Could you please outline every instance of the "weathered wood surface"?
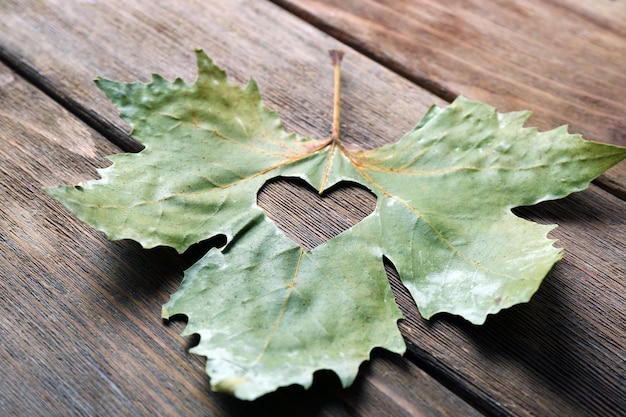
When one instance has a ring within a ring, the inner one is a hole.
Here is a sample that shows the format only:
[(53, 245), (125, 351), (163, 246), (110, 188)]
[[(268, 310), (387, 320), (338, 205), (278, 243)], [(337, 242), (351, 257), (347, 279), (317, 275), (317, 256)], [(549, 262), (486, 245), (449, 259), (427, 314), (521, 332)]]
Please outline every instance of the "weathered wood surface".
[[(524, 217), (562, 225), (553, 234), (566, 250), (565, 259), (552, 271), (532, 302), (503, 312), (478, 328), (446, 315), (425, 322), (391, 272), (392, 283), (406, 319), (399, 325), (409, 345), (408, 361), (377, 353), (353, 389), (342, 391), (328, 374), (307, 394), (292, 388), (248, 404), (209, 392), (201, 360), (186, 353), (186, 343), (178, 337), (182, 324), (162, 325), (158, 319), (160, 306), (175, 289), (193, 254), (180, 257), (164, 249), (145, 251), (130, 242), (107, 242), (40, 193), (40, 186), (95, 177), (94, 167), (107, 165), (103, 155), (116, 151), (110, 140), (125, 149), (137, 149), (112, 107), (90, 81), (96, 75), (123, 80), (148, 79), (151, 72), (194, 79), (193, 47), (202, 47), (240, 84), (253, 75), (259, 83), (266, 102), (280, 112), (287, 128), (322, 138), (330, 134), (332, 82), (325, 50), (340, 47), (349, 51), (344, 68), (343, 132), (347, 140), (370, 147), (396, 139), (413, 124), (430, 104), (443, 101), (265, 1), (113, 2), (107, 3), (11, 1), (0, 4), (0, 56), (42, 91), (26, 86), (18, 76), (3, 67), (2, 107), (1, 224), (2, 323), (0, 334), (2, 368), (9, 370), (0, 384), (0, 414), (62, 415), (67, 413), (156, 415), (406, 415), (468, 415), (474, 411), (414, 365), (418, 365), (488, 415), (618, 415), (626, 413), (626, 390), (624, 379), (626, 275), (624, 201), (596, 187), (570, 198), (519, 211)], [(292, 192), (309, 202), (306, 192), (276, 183), (262, 196), (269, 205)], [(294, 205), (274, 204), (278, 217), (295, 230)], [(551, 128), (554, 112), (541, 116), (545, 102), (539, 99), (534, 122)], [(520, 109), (518, 98), (502, 96), (499, 101), (485, 100), (506, 110)], [(333, 234), (333, 225), (317, 224), (314, 236)], [(42, 90), (64, 104), (69, 113), (45, 98)], [(349, 202), (366, 209), (358, 196), (348, 196)], [(100, 132), (96, 133), (76, 119), (77, 115)], [(510, 79), (521, 85), (528, 81), (513, 74)], [(488, 78), (490, 68), (481, 68), (482, 77)], [(553, 6), (544, 10), (555, 15)]]
[[(529, 109), (535, 111), (528, 123), (545, 130), (566, 124), (570, 126), (570, 132), (583, 134), (587, 139), (626, 146), (626, 70), (626, 2), (609, 0), (533, 0), (503, 1), (481, 0), (462, 1), (454, 0), (276, 0), (274, 1), (397, 72), (449, 100), (459, 95), (489, 103), (502, 111)], [(626, 162), (602, 176), (598, 183), (626, 199)]]

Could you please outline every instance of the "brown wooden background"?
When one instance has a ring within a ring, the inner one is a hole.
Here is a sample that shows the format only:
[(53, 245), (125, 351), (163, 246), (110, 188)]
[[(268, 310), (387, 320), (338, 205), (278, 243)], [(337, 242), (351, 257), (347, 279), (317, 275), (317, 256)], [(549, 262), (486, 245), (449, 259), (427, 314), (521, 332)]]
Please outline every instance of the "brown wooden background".
[[(287, 129), (321, 138), (330, 135), (332, 78), (327, 49), (344, 49), (342, 134), (346, 140), (369, 148), (398, 139), (434, 103), (444, 105), (460, 94), (497, 106), (502, 111), (533, 109), (531, 123), (544, 130), (564, 124), (589, 139), (626, 146), (626, 2), (619, 0), (433, 1), (304, 0), (118, 1), (4, 0), (0, 5), (0, 373), (0, 416), (179, 416), (329, 416), (482, 415), (549, 416), (626, 416), (626, 162), (612, 169), (585, 191), (562, 200), (516, 210), (524, 218), (561, 225), (552, 235), (566, 251), (531, 302), (502, 312), (480, 327), (446, 315), (423, 321), (390, 266), (390, 279), (406, 318), (399, 324), (410, 350), (404, 358), (376, 350), (352, 388), (342, 391), (333, 374), (320, 372), (311, 391), (290, 387), (251, 403), (210, 392), (203, 359), (186, 352), (196, 340), (180, 338), (183, 322), (164, 323), (159, 319), (161, 306), (180, 283), (183, 271), (206, 249), (206, 244), (180, 256), (165, 248), (145, 250), (130, 241), (112, 242), (78, 221), (42, 192), (41, 187), (96, 177), (96, 168), (108, 165), (104, 155), (138, 149), (112, 106), (91, 81), (96, 75), (123, 81), (148, 80), (152, 72), (194, 80), (194, 47), (201, 47), (240, 84), (254, 76), (267, 104), (279, 111)], [(363, 210), (367, 204), (355, 190), (345, 189), (317, 204), (312, 220), (316, 237), (328, 235), (349, 216), (335, 213), (347, 204)], [(295, 200), (310, 201), (302, 186), (277, 182), (263, 191), (262, 201), (283, 223), (294, 223)], [(297, 237), (305, 233), (290, 225)], [(314, 220), (327, 216), (329, 224)]]

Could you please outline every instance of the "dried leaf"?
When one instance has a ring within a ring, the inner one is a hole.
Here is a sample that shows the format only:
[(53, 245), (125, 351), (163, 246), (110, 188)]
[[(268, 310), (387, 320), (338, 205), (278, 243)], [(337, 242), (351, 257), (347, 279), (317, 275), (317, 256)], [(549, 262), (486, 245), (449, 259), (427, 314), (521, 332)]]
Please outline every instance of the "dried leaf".
[[(529, 300), (561, 253), (545, 235), (556, 226), (539, 225), (516, 217), (510, 209), (560, 197), (586, 188), (591, 180), (626, 157), (626, 149), (582, 140), (581, 136), (568, 134), (565, 127), (542, 133), (522, 126), (529, 112), (500, 114), (492, 107), (460, 97), (446, 108), (432, 107), (418, 125), (397, 142), (371, 150), (348, 150), (339, 139), (338, 112), (332, 139), (315, 140), (284, 132), (277, 114), (264, 106), (254, 80), (244, 90), (228, 82), (225, 75), (202, 51), (197, 52), (199, 76), (195, 83), (169, 82), (156, 75), (150, 83), (122, 83), (101, 79), (96, 82), (119, 109), (122, 117), (133, 126), (133, 136), (146, 146), (138, 154), (120, 154), (109, 157), (113, 165), (98, 172), (102, 178), (79, 185), (50, 188), (46, 191), (86, 222), (115, 239), (134, 239), (147, 248), (165, 244), (182, 252), (194, 243), (222, 234), (227, 237), (226, 247), (211, 250), (186, 272), (180, 288), (163, 308), (164, 319), (180, 313), (189, 316), (185, 334), (200, 334), (200, 343), (191, 351), (207, 357), (207, 371), (214, 389), (252, 400), (281, 386), (298, 384), (309, 387), (315, 370), (332, 369), (347, 387), (374, 346), (401, 353), (406, 349), (396, 322), (401, 317), (383, 268), (383, 255), (391, 260), (425, 318), (442, 311), (459, 315), (476, 324), (483, 323), (488, 315)], [(377, 197), (376, 210), (359, 223), (312, 250), (305, 250), (282, 233), (257, 204), (257, 192), (268, 180), (278, 177), (302, 178), (322, 193), (337, 183), (351, 182), (365, 186)]]

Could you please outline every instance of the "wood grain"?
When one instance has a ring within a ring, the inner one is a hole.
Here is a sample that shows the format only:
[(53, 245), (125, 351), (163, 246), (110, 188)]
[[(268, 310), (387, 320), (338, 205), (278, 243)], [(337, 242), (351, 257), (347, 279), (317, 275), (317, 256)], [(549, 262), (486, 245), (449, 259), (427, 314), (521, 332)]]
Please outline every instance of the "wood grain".
[[(369, 148), (396, 139), (413, 124), (432, 102), (444, 102), (269, 3), (248, 1), (178, 2), (109, 2), (105, 3), (13, 1), (0, 4), (1, 57), (26, 77), (104, 135), (127, 149), (136, 149), (112, 107), (90, 82), (95, 75), (124, 80), (147, 79), (150, 71), (193, 80), (193, 47), (202, 46), (240, 84), (254, 74), (267, 103), (279, 110), (287, 128), (318, 137), (330, 135), (332, 82), (326, 49), (345, 48), (343, 132), (347, 140)], [(80, 328), (57, 349), (44, 340), (37, 345), (42, 358), (49, 352), (61, 351), (69, 369), (65, 375), (73, 383), (46, 380), (43, 388), (62, 383), (48, 401), (51, 405), (71, 407), (72, 390), (90, 383), (88, 377), (76, 377), (81, 369), (101, 369), (100, 381), (89, 390), (91, 396), (103, 392), (98, 411), (106, 411), (108, 397), (121, 407), (143, 407), (136, 414), (149, 413), (159, 408), (183, 415), (193, 408), (214, 415), (279, 411), (282, 404), (300, 412), (309, 406), (315, 415), (374, 415), (384, 409), (399, 415), (419, 415), (419, 397), (434, 399), (423, 413), (436, 415), (438, 401), (450, 414), (463, 415), (470, 413), (457, 398), (445, 403), (446, 391), (427, 395), (437, 384), (424, 383), (417, 367), (395, 370), (396, 359), (380, 356), (386, 365), (372, 363), (371, 374), (391, 377), (393, 381), (364, 378), (354, 393), (318, 387), (306, 395), (289, 390), (251, 406), (208, 393), (200, 360), (189, 356), (175, 335), (181, 328), (148, 324), (157, 314), (160, 305), (177, 284), (169, 281), (185, 262), (166, 251), (143, 251), (129, 242), (108, 243), (49, 202), (47, 208), (9, 192), (25, 192), (32, 178), (49, 178), (50, 183), (70, 182), (95, 176), (92, 167), (103, 164), (101, 138), (89, 145), (96, 159), (63, 159), (85, 145), (78, 133), (49, 156), (15, 140), (12, 147), (27, 146), (2, 172), (16, 184), (5, 191), (18, 202), (1, 214), (13, 222), (2, 273), (29, 282), (12, 302), (26, 312), (31, 302), (44, 312), (31, 320), (34, 333), (48, 317), (61, 318), (60, 329)], [(479, 329), (452, 317), (440, 316), (431, 321), (422, 320), (396, 278), (390, 276), (406, 318), (400, 326), (409, 344), (408, 357), (483, 410), (494, 415), (618, 415), (626, 413), (624, 375), (624, 276), (626, 272), (624, 202), (593, 186), (590, 190), (559, 202), (519, 211), (529, 218), (563, 224), (554, 234), (566, 250), (566, 258), (553, 270), (533, 301), (501, 313)], [(60, 306), (46, 307), (46, 299), (34, 283), (44, 277), (54, 277), (48, 287), (63, 289), (50, 294), (63, 300), (77, 284), (77, 294)], [(102, 356), (93, 357), (98, 366), (84, 364), (73, 344), (77, 336)], [(291, 193), (307, 200), (307, 193), (290, 185), (267, 190), (269, 202)], [(21, 350), (22, 359), (3, 359), (15, 372), (35, 369)], [(277, 204), (276, 209), (286, 225), (297, 222), (289, 206)], [(40, 122), (19, 137), (28, 138), (34, 131), (55, 132), (54, 124)], [(92, 311), (98, 315), (115, 317), (113, 324), (104, 319), (96, 329), (84, 313)], [(47, 247), (31, 270), (30, 247)], [(4, 390), (23, 406), (17, 394), (17, 376)], [(130, 399), (124, 391), (134, 386), (153, 387), (147, 397), (133, 389)], [(26, 335), (12, 319), (8, 335)], [(146, 338), (156, 342), (158, 349), (131, 343)], [(329, 234), (334, 225), (319, 223), (319, 236)], [(355, 207), (366, 208), (358, 196), (348, 196)], [(57, 176), (57, 166), (72, 174), (72, 178)], [(39, 169), (27, 168), (43, 157), (45, 162)], [(60, 334), (49, 330), (44, 335), (57, 338)], [(43, 362), (54, 375), (54, 364)]]
[[(332, 118), (332, 67), (327, 51), (345, 46), (287, 14), (279, 8), (263, 2), (238, 1), (226, 3), (193, 1), (156, 3), (152, 9), (142, 2), (69, 2), (11, 1), (0, 4), (0, 30), (6, 34), (0, 46), (0, 56), (30, 80), (126, 150), (140, 149), (126, 136), (127, 127), (117, 116), (116, 110), (91, 81), (97, 76), (124, 81), (149, 81), (151, 73), (158, 73), (168, 79), (179, 77), (191, 82), (195, 77), (194, 48), (203, 48), (217, 64), (226, 69), (230, 78), (242, 86), (253, 76), (260, 86), (265, 103), (280, 113), (286, 129), (319, 138), (330, 137)], [(398, 139), (416, 124), (431, 104), (445, 105), (442, 100), (355, 53), (349, 53), (344, 60), (342, 124), (342, 135), (345, 140), (370, 149), (391, 139)]]
[[(275, 0), (282, 6), (418, 84), (448, 100), (459, 95), (489, 103), (503, 112), (530, 109), (535, 113), (527, 123), (545, 130), (568, 124), (571, 132), (583, 134), (586, 139), (626, 146), (626, 73), (623, 66), (626, 61), (626, 2), (606, 0), (535, 0), (507, 1), (473, 0), (469, 1), (399, 0)], [(626, 162), (603, 175), (599, 182), (602, 186), (626, 200)]]
[(341, 390), (337, 378), (328, 374), (319, 375), (311, 391), (294, 388), (283, 389), (254, 403), (243, 402), (210, 391), (202, 359), (186, 352), (195, 339), (184, 340), (178, 336), (184, 323), (176, 322), (164, 323), (159, 319), (161, 306), (176, 289), (182, 277), (182, 270), (209, 248), (205, 245), (191, 249), (181, 256), (165, 248), (144, 250), (131, 241), (111, 242), (76, 219), (43, 193), (42, 187), (62, 183), (72, 183), (95, 174), (94, 168), (103, 165), (103, 156), (120, 150), (4, 66), (0, 64), (0, 157), (3, 162), (0, 166), (0, 315), (0, 416), (128, 415), (145, 416), (256, 416), (305, 415), (335, 416), (374, 415), (376, 410), (387, 410), (398, 416), (425, 415), (478, 415), (472, 408), (406, 359), (381, 352), (375, 353), (372, 361), (363, 366), (358, 383), (348, 390)]

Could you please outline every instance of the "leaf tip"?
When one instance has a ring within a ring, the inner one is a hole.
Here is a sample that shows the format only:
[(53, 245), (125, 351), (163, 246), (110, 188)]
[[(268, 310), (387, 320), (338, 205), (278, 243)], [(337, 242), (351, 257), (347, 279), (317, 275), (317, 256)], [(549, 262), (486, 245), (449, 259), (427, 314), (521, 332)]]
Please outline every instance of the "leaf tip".
[(106, 87), (104, 86), (109, 80), (100, 76), (96, 76), (93, 80), (94, 84), (102, 91), (105, 91)]
[(204, 59), (208, 59), (209, 58), (208, 56), (202, 48), (194, 48), (194, 52), (196, 56), (199, 60), (200, 58)]
[[(220, 392), (232, 395), (235, 395), (237, 388), (241, 385), (248, 381), (248, 379), (244, 377), (230, 377), (222, 380), (212, 385), (212, 389), (217, 392)], [(249, 398), (245, 396), (237, 396), (238, 398), (245, 399), (257, 399), (253, 396)]]
[(204, 77), (207, 77), (214, 80), (222, 81), (226, 81), (226, 72), (222, 69), (215, 65), (213, 61), (203, 50), (198, 48), (199, 49), (195, 49), (196, 58), (198, 73), (198, 81)]
[(166, 305), (163, 305), (162, 307), (161, 318), (164, 320), (169, 320), (169, 319), (171, 316), (168, 311)]

